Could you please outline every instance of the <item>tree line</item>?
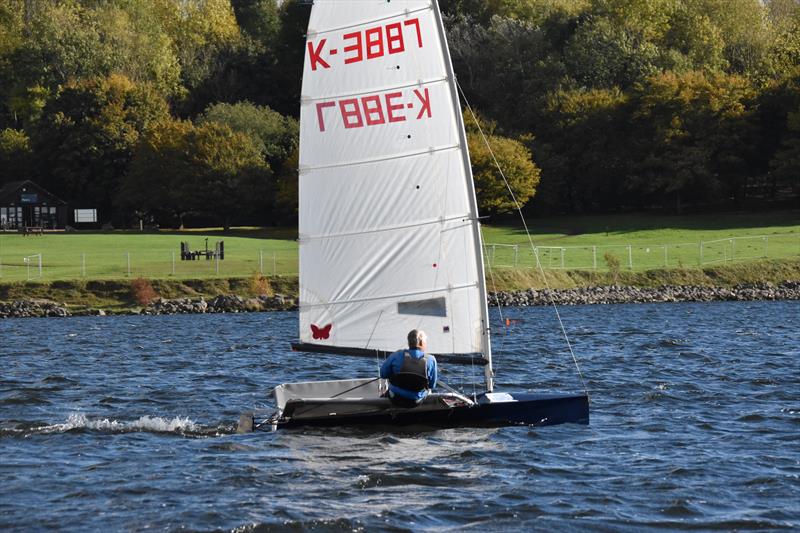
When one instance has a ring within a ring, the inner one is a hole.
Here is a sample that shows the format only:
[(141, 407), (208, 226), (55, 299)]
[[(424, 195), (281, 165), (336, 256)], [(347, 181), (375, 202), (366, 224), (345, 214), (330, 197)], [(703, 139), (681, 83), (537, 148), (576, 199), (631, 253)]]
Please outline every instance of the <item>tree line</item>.
[[(583, 212), (658, 207), (679, 211), (685, 206), (730, 203), (745, 207), (756, 201), (797, 201), (800, 187), (800, 4), (791, 0), (440, 0), (458, 81), (518, 199), (529, 212)], [(141, 219), (164, 225), (213, 222), (228, 226), (235, 223), (288, 224), (296, 217), (299, 100), (309, 2), (263, 0), (0, 0), (0, 182), (31, 178), (55, 194), (88, 207), (99, 207), (102, 219), (120, 226)], [(474, 121), (468, 111), (465, 116), (480, 208), (490, 214), (504, 213), (514, 208)]]

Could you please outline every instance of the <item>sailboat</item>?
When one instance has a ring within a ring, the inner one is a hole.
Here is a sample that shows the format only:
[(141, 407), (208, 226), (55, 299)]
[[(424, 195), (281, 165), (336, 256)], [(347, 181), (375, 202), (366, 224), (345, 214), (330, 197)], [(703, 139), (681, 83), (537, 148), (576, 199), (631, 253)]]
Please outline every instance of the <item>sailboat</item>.
[(441, 367), (466, 363), (482, 370), (483, 391), (469, 395), (450, 388), (432, 392), (416, 408), (396, 407), (384, 395), (387, 382), (378, 377), (280, 384), (272, 391), (277, 410), (265, 417), (246, 412), (240, 419), (239, 431), (315, 425), (322, 426), (361, 425), (490, 426), (521, 424), (589, 423), (588, 394), (531, 394), (495, 390), (485, 276), (479, 218), (462, 115), (439, 6), (435, 0), (315, 0), (310, 16), (302, 87), (299, 180), (299, 250), (300, 272), (299, 341), (291, 346), (297, 352), (383, 358), (400, 347), (411, 329), (427, 331), (429, 347)]

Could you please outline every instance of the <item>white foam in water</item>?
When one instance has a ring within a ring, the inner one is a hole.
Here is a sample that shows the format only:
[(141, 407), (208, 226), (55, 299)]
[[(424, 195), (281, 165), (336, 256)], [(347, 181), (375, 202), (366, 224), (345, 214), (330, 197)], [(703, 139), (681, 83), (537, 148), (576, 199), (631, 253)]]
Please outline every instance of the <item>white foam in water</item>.
[(120, 422), (116, 420), (102, 419), (89, 419), (84, 413), (75, 413), (70, 415), (65, 423), (45, 427), (40, 429), (47, 432), (63, 432), (83, 428), (102, 431), (124, 432), (129, 431), (176, 432), (197, 431), (198, 427), (193, 421), (186, 417), (178, 417), (170, 419), (159, 417), (144, 416), (132, 422)]

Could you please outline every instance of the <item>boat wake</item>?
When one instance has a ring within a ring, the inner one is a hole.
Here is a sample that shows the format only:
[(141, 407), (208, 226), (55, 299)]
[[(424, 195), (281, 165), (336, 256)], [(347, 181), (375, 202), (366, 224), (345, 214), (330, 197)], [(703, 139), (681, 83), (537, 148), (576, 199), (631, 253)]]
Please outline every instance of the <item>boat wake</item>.
[(0, 436), (18, 436), (27, 437), (33, 435), (88, 431), (113, 434), (146, 432), (147, 433), (170, 434), (191, 437), (211, 437), (235, 433), (235, 427), (229, 426), (203, 426), (186, 417), (180, 417), (168, 418), (146, 415), (131, 421), (122, 421), (105, 418), (91, 418), (82, 413), (72, 413), (64, 423), (48, 425), (43, 425), (20, 423), (15, 427), (6, 427), (0, 428)]

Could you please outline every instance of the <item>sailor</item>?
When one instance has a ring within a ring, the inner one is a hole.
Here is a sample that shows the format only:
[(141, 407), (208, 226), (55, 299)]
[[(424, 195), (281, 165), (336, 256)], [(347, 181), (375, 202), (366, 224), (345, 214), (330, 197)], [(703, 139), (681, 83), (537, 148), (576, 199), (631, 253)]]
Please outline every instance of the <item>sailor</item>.
[(424, 331), (413, 329), (408, 334), (408, 349), (396, 351), (385, 360), (380, 369), (380, 377), (389, 380), (389, 386), (388, 395), (393, 404), (402, 407), (414, 407), (420, 404), (431, 390), (435, 388), (438, 375), (437, 363), (434, 356), (425, 353), (427, 346), (427, 337)]

